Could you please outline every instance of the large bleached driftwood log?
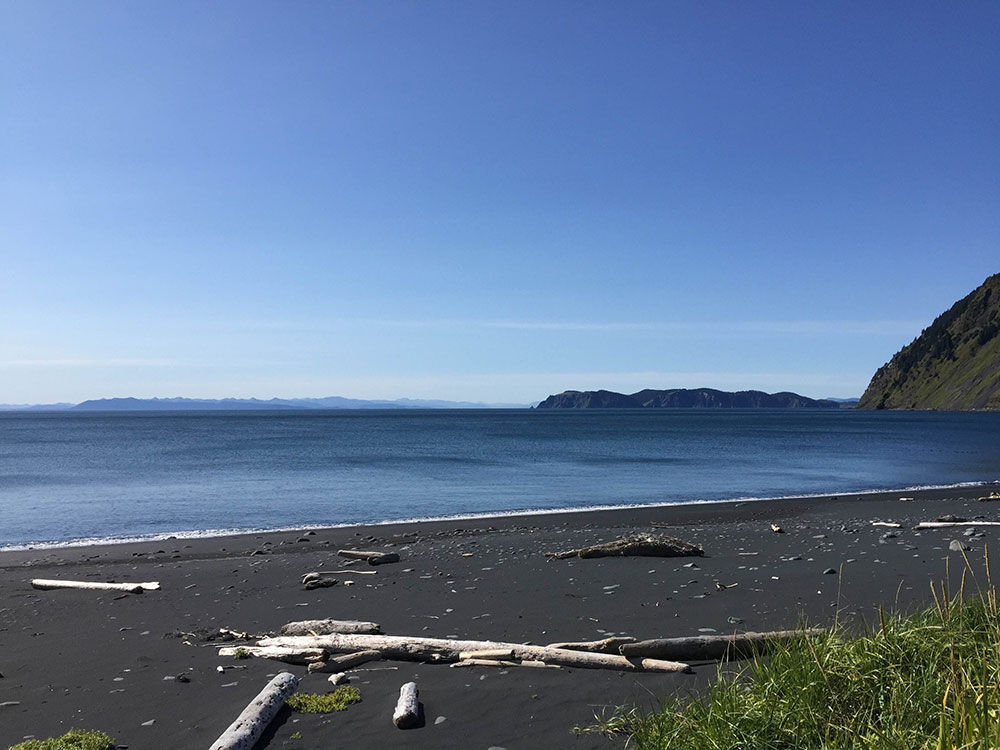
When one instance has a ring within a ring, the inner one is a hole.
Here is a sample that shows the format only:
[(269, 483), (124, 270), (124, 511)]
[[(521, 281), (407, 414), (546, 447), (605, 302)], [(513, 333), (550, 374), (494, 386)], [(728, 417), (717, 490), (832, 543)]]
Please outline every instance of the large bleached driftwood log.
[(36, 589), (42, 590), (65, 589), (108, 590), (127, 591), (133, 593), (141, 593), (148, 590), (160, 590), (160, 582), (113, 583), (89, 581), (56, 580), (46, 579), (33, 579), (30, 584)]
[(285, 701), (295, 690), (298, 685), (298, 679), (290, 673), (284, 672), (275, 676), (244, 710), (222, 735), (211, 745), (210, 750), (251, 750), (260, 738), (268, 725), (282, 707)]
[(818, 635), (824, 633), (824, 629), (810, 629), (764, 632), (748, 632), (732, 635), (708, 635), (676, 638), (644, 640), (621, 645), (620, 650), (623, 655), (631, 657), (650, 657), (660, 659), (682, 659), (690, 661), (713, 660), (725, 657), (738, 658), (761, 652), (771, 643)]
[(928, 529), (967, 526), (1000, 526), (1000, 521), (933, 521), (929, 522), (919, 522), (916, 527), (918, 529)]
[(400, 688), (400, 695), (393, 714), (393, 722), (397, 728), (405, 729), (417, 726), (420, 722), (420, 710), (417, 686), (415, 682), (407, 682)]
[(338, 555), (352, 559), (366, 560), (370, 565), (376, 565), (390, 563), (399, 562), (400, 558), (398, 554), (394, 552), (369, 551), (348, 549), (343, 549), (338, 551)]
[(628, 537), (610, 542), (561, 552), (550, 552), (545, 555), (557, 559), (565, 559), (574, 557), (587, 558), (627, 556), (674, 557), (687, 556), (704, 556), (703, 548), (673, 537), (645, 534)]
[(305, 635), (321, 635), (333, 633), (363, 633), (376, 634), (381, 632), (380, 626), (373, 622), (325, 619), (307, 620), (287, 623), (280, 628), (280, 634), (292, 636)]
[(462, 652), (497, 650), (510, 651), (515, 659), (540, 661), (571, 667), (628, 671), (686, 672), (691, 670), (687, 664), (650, 658), (632, 660), (621, 655), (558, 649), (541, 646), (485, 641), (361, 634), (331, 634), (320, 636), (281, 636), (259, 640), (258, 645), (264, 647), (279, 647), (307, 649), (321, 649), (334, 653), (342, 653), (373, 649), (389, 660), (451, 662), (459, 660)]

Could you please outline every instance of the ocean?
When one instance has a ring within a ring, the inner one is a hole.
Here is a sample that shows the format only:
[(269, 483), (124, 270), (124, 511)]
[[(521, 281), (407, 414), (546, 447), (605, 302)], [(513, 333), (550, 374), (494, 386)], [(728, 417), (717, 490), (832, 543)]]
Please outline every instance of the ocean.
[(533, 511), (824, 494), (995, 481), (1000, 479), (1000, 413), (830, 411), (826, 410), (401, 410), (146, 413), (0, 412), (0, 547), (331, 525)]

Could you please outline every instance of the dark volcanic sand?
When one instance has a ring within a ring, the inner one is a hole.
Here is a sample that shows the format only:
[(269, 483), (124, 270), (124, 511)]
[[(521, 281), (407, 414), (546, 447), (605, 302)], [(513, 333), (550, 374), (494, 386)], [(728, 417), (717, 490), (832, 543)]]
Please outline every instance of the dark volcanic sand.
[[(323, 530), (304, 538), (299, 532), (0, 553), (0, 748), (30, 736), (55, 736), (73, 727), (102, 729), (133, 750), (207, 748), (276, 672), (288, 669), (302, 678), (300, 689), (316, 693), (331, 689), (325, 674), (305, 675), (305, 668), (256, 659), (235, 661), (218, 657), (215, 649), (171, 634), (228, 628), (253, 632), (274, 631), (287, 621), (327, 617), (377, 621), (385, 633), (542, 643), (595, 639), (619, 632), (642, 638), (692, 635), (710, 627), (719, 632), (786, 628), (800, 623), (830, 624), (839, 608), (841, 620), (873, 622), (879, 605), (906, 610), (930, 601), (929, 582), (943, 579), (949, 559), (954, 582), (964, 563), (948, 542), (962, 538), (980, 571), (984, 545), (1000, 535), (1000, 528), (982, 527), (983, 537), (964, 537), (962, 528), (917, 532), (912, 525), (945, 514), (1000, 519), (1000, 504), (975, 502), (989, 487), (876, 495), (681, 506)], [(620, 748), (624, 740), (571, 732), (574, 726), (591, 724), (603, 705), (654, 705), (659, 696), (701, 688), (717, 672), (714, 664), (697, 666), (695, 675), (631, 674), (599, 670), (466, 668), (381, 661), (350, 673), (364, 700), (341, 713), (320, 716), (282, 713), (264, 747), (377, 749), (392, 748)], [(705, 558), (546, 559), (544, 552), (582, 546), (652, 529), (651, 522), (670, 523), (674, 529), (657, 529), (705, 546)], [(344, 567), (334, 552), (343, 547), (393, 549), (403, 557), (400, 563), (358, 570), (377, 570), (377, 575), (339, 575), (355, 584), (304, 592), (299, 581), (304, 572)], [(35, 591), (28, 582), (34, 577), (97, 580), (161, 581), (163, 590), (137, 595), (89, 591)], [(400, 732), (390, 717), (401, 683), (416, 679), (427, 719), (424, 727)], [(895, 538), (881, 539), (890, 529), (870, 526), (872, 520), (904, 521)], [(843, 566), (843, 582), (823, 571)], [(769, 523), (778, 522), (788, 533), (772, 534)], [(183, 673), (190, 677), (188, 684), (165, 678)], [(715, 582), (740, 585), (718, 592)], [(270, 554), (249, 556), (263, 546)]]

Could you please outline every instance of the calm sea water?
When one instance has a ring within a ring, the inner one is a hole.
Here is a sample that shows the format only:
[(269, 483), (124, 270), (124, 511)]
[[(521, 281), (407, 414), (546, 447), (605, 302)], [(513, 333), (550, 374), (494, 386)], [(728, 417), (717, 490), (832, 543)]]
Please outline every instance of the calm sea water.
[(840, 492), (1000, 480), (1000, 414), (821, 411), (559, 411), (345, 411), (202, 413), (0, 413), (0, 545), (201, 531), (323, 525), (515, 511)]

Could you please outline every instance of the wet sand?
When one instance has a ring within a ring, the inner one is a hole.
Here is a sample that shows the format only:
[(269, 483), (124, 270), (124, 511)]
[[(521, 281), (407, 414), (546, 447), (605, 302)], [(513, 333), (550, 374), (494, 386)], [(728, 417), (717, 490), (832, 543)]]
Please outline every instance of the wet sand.
[[(854, 628), (878, 619), (878, 606), (905, 611), (930, 602), (929, 582), (944, 579), (948, 565), (955, 583), (965, 562), (948, 544), (958, 538), (981, 573), (984, 545), (999, 549), (1000, 527), (982, 527), (974, 537), (957, 528), (916, 532), (915, 523), (947, 514), (1000, 521), (1000, 503), (975, 502), (993, 486), (889, 493), (446, 521), (69, 548), (0, 552), (0, 746), (61, 734), (72, 727), (101, 729), (132, 750), (207, 748), (274, 674), (285, 669), (301, 677), (300, 691), (321, 692), (331, 689), (326, 676), (269, 660), (220, 658), (205, 638), (222, 628), (263, 634), (293, 620), (329, 618), (376, 621), (386, 634), (547, 643), (623, 634), (646, 638), (789, 628), (803, 622), (827, 626), (836, 618)], [(661, 696), (698, 690), (716, 675), (716, 664), (696, 664), (694, 674), (643, 674), (579, 669), (453, 668), (438, 664), (376, 662), (350, 672), (363, 702), (328, 716), (281, 713), (262, 748), (392, 748), (621, 748), (624, 739), (572, 731), (593, 723), (595, 712), (617, 704), (653, 706)], [(543, 554), (652, 531), (704, 545), (704, 558), (619, 558), (551, 560)], [(373, 567), (360, 563), (336, 575), (354, 585), (304, 591), (299, 579), (308, 571), (346, 568), (336, 550), (351, 547), (399, 552), (401, 562)], [(161, 582), (162, 590), (137, 595), (103, 591), (34, 591), (31, 578)], [(426, 725), (405, 731), (394, 728), (390, 717), (402, 683), (417, 681)], [(899, 531), (870, 525), (876, 519), (903, 522)], [(770, 523), (778, 523), (786, 533), (771, 533)]]

